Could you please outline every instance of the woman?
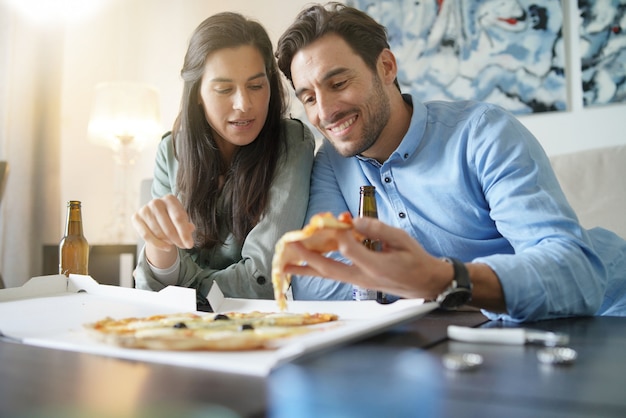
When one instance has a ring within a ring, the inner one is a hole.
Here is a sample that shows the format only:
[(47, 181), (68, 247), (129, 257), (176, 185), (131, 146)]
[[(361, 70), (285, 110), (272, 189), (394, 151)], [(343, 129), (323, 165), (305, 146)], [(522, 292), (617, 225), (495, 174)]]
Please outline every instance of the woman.
[(271, 41), (261, 25), (234, 13), (220, 13), (203, 21), (192, 35), (181, 73), (184, 82), (181, 110), (174, 124), (173, 133), (163, 138), (157, 153), (152, 190), (153, 199), (133, 215), (133, 225), (145, 242), (135, 274), (136, 288), (159, 290), (170, 284), (197, 288), (199, 300), (203, 299), (216, 281), (226, 297), (272, 298), (271, 263), (275, 243), (285, 232), (302, 227), (308, 201), (309, 179), (313, 158), (314, 141), (311, 133), (300, 121), (283, 119), (285, 108), (282, 84), (274, 59)]

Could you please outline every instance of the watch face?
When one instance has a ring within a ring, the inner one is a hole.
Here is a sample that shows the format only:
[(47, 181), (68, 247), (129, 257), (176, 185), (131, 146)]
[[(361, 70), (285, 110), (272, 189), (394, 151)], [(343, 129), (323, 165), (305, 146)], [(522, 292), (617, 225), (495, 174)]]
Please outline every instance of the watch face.
[(467, 289), (463, 288), (457, 288), (452, 290), (445, 296), (444, 300), (440, 303), (440, 307), (446, 309), (455, 308), (460, 306), (466, 303), (470, 300), (471, 296), (471, 292)]

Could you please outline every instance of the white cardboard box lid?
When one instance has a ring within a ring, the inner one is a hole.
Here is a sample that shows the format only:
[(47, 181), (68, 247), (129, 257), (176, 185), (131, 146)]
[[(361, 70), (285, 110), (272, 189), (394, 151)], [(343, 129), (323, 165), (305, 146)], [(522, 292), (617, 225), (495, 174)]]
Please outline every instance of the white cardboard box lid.
[(135, 289), (130, 289), (118, 286), (98, 284), (94, 279), (89, 276), (71, 274), (69, 278), (60, 274), (54, 275), (34, 277), (20, 287), (9, 288), (0, 290), (0, 302), (12, 301), (73, 294), (78, 293), (85, 293), (122, 300), (130, 301), (141, 304), (146, 303), (172, 307), (179, 310), (187, 311), (196, 309), (196, 300), (195, 293), (192, 289), (170, 286), (158, 292), (146, 291)]
[[(109, 316), (116, 318), (196, 311), (195, 289), (170, 286), (158, 292), (98, 284), (89, 276), (72, 275), (68, 278), (62, 275), (35, 277), (21, 287), (0, 290), (0, 331), (6, 338), (18, 340), (26, 344), (114, 357), (235, 373), (265, 376), (278, 365), (310, 352), (364, 338), (407, 320), (417, 318), (436, 308), (436, 303), (425, 303), (420, 299), (403, 299), (388, 305), (382, 305), (372, 301), (290, 301), (287, 308), (291, 312), (329, 312), (339, 315), (339, 321), (324, 325), (323, 330), (283, 340), (272, 350), (236, 352), (185, 352), (130, 349), (109, 346), (96, 340), (85, 331), (84, 324)], [(277, 311), (275, 300), (225, 298), (218, 287), (214, 285), (209, 295), (209, 300), (215, 312)]]

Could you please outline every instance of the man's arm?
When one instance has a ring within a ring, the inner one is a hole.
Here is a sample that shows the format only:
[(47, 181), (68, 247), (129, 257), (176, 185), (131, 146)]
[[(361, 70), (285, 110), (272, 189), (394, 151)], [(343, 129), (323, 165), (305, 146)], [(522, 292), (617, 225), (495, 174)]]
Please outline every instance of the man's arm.
[[(287, 273), (326, 277), (408, 298), (423, 298), (432, 301), (449, 286), (453, 278), (454, 272), (451, 264), (429, 254), (403, 230), (389, 226), (378, 220), (371, 218), (358, 218), (353, 220), (356, 229), (363, 234), (383, 242), (382, 252), (373, 252), (365, 247), (348, 232), (342, 235), (339, 242), (339, 250), (342, 255), (351, 260), (352, 264), (346, 264), (309, 250), (298, 244), (291, 244), (302, 260), (306, 261), (306, 266), (288, 266)], [(473, 287), (473, 293), (471, 305), (497, 312), (505, 312), (505, 304), (501, 285), (496, 275), (487, 265), (478, 263), (466, 263)]]

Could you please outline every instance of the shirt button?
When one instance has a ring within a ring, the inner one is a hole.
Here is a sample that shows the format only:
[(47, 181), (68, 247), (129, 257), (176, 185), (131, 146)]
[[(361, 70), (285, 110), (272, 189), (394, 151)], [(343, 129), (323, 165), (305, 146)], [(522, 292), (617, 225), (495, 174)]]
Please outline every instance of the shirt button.
[(399, 215), (400, 218), (404, 219), (406, 216), (407, 215), (403, 212), (400, 212)]
[(391, 181), (392, 180), (388, 177), (385, 177), (384, 179), (385, 183), (390, 183)]
[(256, 280), (259, 285), (264, 285), (266, 282), (266, 278), (263, 276), (258, 276)]
[(407, 159), (409, 155), (410, 154), (406, 153), (404, 155), (404, 159)]

